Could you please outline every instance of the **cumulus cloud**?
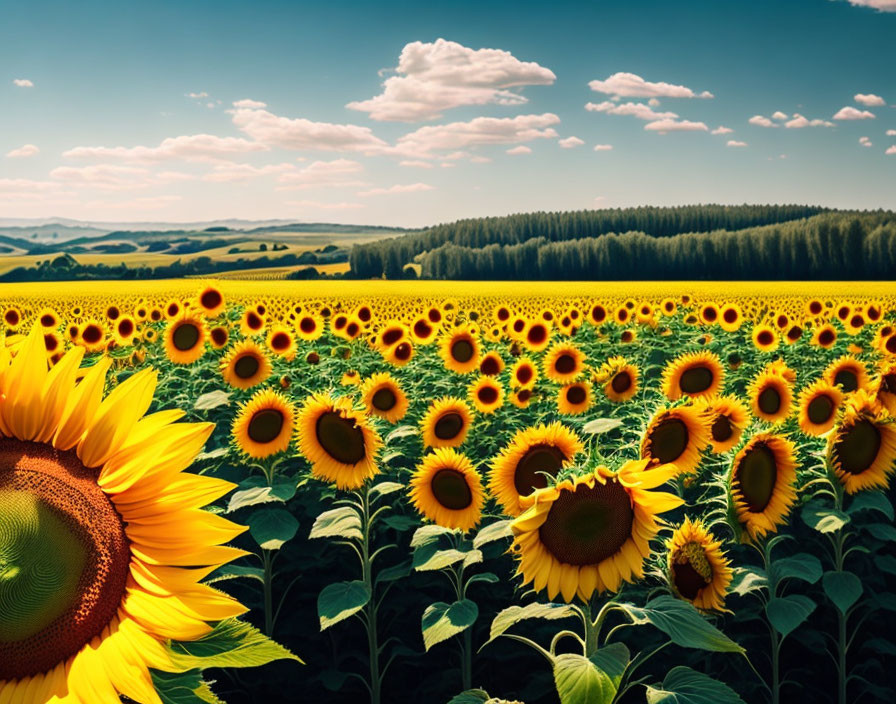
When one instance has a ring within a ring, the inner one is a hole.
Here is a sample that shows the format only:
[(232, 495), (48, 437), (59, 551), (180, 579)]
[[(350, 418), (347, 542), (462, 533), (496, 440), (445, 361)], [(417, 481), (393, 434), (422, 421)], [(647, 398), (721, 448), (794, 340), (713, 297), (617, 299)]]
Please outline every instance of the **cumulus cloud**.
[(778, 125), (768, 118), (764, 116), (760, 115), (755, 115), (748, 120), (749, 124), (755, 125), (768, 128), (774, 127), (778, 127)]
[(643, 129), (650, 131), (655, 131), (661, 134), (678, 131), (708, 131), (708, 127), (705, 123), (697, 121), (666, 119), (649, 122)]
[(886, 155), (892, 155), (896, 154), (896, 145), (891, 145), (885, 152)]
[(589, 82), (589, 86), (593, 91), (621, 97), (656, 98), (662, 97), (679, 98), (710, 98), (714, 97), (711, 92), (705, 91), (698, 94), (686, 86), (660, 82), (649, 82), (636, 74), (624, 72), (618, 72), (603, 80), (593, 80)]
[(29, 79), (22, 79), (16, 78), (18, 79), (13, 79), (13, 83), (18, 87), (22, 87), (29, 88), (34, 87), (34, 83)]
[(381, 152), (388, 147), (386, 142), (374, 135), (370, 128), (349, 124), (338, 124), (322, 122), (316, 122), (302, 118), (290, 118), (278, 116), (264, 109), (235, 108), (231, 111), (234, 125), (262, 145), (298, 150), (339, 151), (372, 153)]
[(399, 162), (400, 166), (408, 167), (425, 168), (430, 169), (435, 167), (431, 162), (421, 160), (403, 160)]
[(874, 119), (875, 115), (869, 111), (865, 110), (860, 110), (851, 106), (845, 106), (838, 111), (833, 117), (834, 120), (851, 120)]
[(288, 163), (274, 164), (257, 167), (247, 163), (225, 162), (215, 165), (211, 171), (203, 176), (202, 180), (210, 182), (243, 182), (267, 175), (280, 174), (296, 171), (296, 167), (292, 164)]
[(389, 195), (405, 193), (410, 193), (428, 191), (434, 190), (434, 186), (420, 182), (411, 184), (397, 184), (386, 188), (380, 187), (358, 192), (357, 196), (368, 197), (382, 195)]
[(787, 114), (781, 111), (777, 111), (772, 114), (772, 118), (776, 120), (785, 120), (789, 117), (788, 116)]
[(184, 95), (189, 98), (198, 100), (209, 97), (208, 93), (204, 91), (200, 92), (191, 92)]
[(820, 126), (827, 127), (833, 127), (835, 123), (820, 119), (813, 119), (811, 120), (798, 113), (795, 113), (792, 119), (785, 123), (785, 128), (794, 128), (798, 129), (808, 127), (816, 127)]
[(728, 140), (726, 144), (727, 147), (746, 147), (748, 146), (746, 142), (735, 140)]
[(305, 190), (315, 188), (333, 188), (358, 187), (368, 185), (356, 175), (363, 171), (363, 166), (357, 161), (346, 159), (336, 159), (329, 161), (315, 161), (303, 168), (288, 171), (281, 174), (278, 179), (280, 185), (277, 190)]
[(505, 153), (512, 155), (520, 155), (533, 153), (530, 147), (524, 145), (520, 145), (509, 149)]
[(360, 209), (364, 207), (362, 203), (342, 202), (337, 202), (331, 203), (308, 200), (286, 201), (286, 205), (294, 206), (305, 209), (318, 210), (349, 210)]
[(507, 105), (520, 105), (528, 101), (516, 89), (531, 85), (551, 85), (557, 78), (552, 71), (534, 62), (522, 62), (507, 51), (487, 48), (475, 50), (441, 38), (433, 42), (416, 41), (406, 45), (401, 52), (394, 76), (389, 77), (383, 84), (383, 93), (368, 100), (350, 102), (345, 107), (368, 113), (373, 120), (411, 122), (431, 120), (440, 117), (445, 110), (462, 106), (492, 104)]
[(593, 149), (595, 151), (609, 151), (613, 149), (613, 145), (607, 144), (596, 144)]
[(129, 190), (143, 188), (158, 182), (169, 182), (177, 179), (170, 176), (173, 172), (169, 172), (158, 180), (145, 168), (124, 166), (112, 164), (99, 164), (82, 167), (57, 167), (50, 172), (50, 178), (74, 187), (87, 187), (104, 190)]
[(848, 0), (852, 5), (857, 6), (873, 8), (881, 12), (896, 12), (896, 0)]
[(155, 147), (142, 146), (128, 147), (76, 147), (62, 153), (64, 158), (109, 159), (145, 163), (175, 160), (196, 161), (207, 161), (238, 153), (265, 151), (269, 148), (262, 144), (237, 137), (221, 137), (205, 134), (198, 134), (167, 138)]
[(238, 109), (261, 109), (267, 107), (266, 103), (259, 101), (251, 99), (241, 99), (232, 103), (233, 106)]
[(896, 129), (890, 129), (886, 131), (886, 135), (889, 136), (896, 136)]
[(44, 192), (57, 190), (59, 186), (55, 183), (47, 181), (38, 181), (30, 179), (14, 178), (0, 178), (0, 195), (5, 194), (16, 194), (22, 192)]
[(6, 157), (11, 158), (25, 158), (33, 156), (40, 152), (39, 148), (35, 145), (31, 144), (26, 144), (18, 148), (12, 150), (6, 153)]
[(580, 146), (584, 144), (584, 140), (574, 136), (570, 136), (570, 137), (558, 140), (558, 143), (561, 147), (567, 149), (574, 148)]
[(601, 112), (613, 115), (632, 116), (638, 119), (649, 121), (678, 118), (678, 114), (671, 112), (656, 112), (648, 105), (641, 103), (636, 103), (630, 102), (621, 104), (610, 101), (604, 101), (600, 103), (594, 103), (590, 102), (585, 105), (586, 110), (594, 112)]
[(876, 106), (882, 106), (886, 104), (886, 101), (880, 96), (873, 94), (856, 94), (854, 97), (855, 102), (869, 107)]
[(479, 117), (467, 122), (456, 122), (440, 125), (422, 127), (415, 131), (400, 137), (397, 142), (396, 151), (409, 156), (429, 156), (434, 152), (463, 149), (480, 145), (499, 144), (513, 144), (526, 142), (541, 138), (557, 138), (558, 134), (551, 126), (560, 123), (560, 118), (550, 112), (539, 115), (521, 115), (511, 118), (501, 118)]
[(871, 140), (870, 142), (870, 138), (866, 136), (863, 136), (858, 139), (860, 145), (866, 147), (871, 147), (873, 146)]
[(720, 126), (713, 130), (712, 130), (711, 134), (716, 135), (723, 135), (732, 133), (734, 130), (730, 128), (724, 126)]

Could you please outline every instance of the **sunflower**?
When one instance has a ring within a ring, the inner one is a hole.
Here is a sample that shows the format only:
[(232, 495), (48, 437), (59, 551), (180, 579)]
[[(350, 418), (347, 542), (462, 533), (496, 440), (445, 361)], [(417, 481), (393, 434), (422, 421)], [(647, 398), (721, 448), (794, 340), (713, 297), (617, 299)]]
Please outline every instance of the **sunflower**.
[(93, 320), (84, 323), (78, 330), (76, 344), (84, 347), (87, 352), (97, 352), (105, 349), (106, 343), (106, 333), (104, 327), (99, 323)]
[(701, 452), (711, 444), (710, 417), (706, 415), (701, 407), (685, 406), (659, 410), (651, 419), (642, 437), (640, 448), (641, 458), (649, 461), (649, 468), (667, 464), (674, 465), (680, 474), (695, 471), (701, 460)]
[(606, 322), (609, 316), (608, 312), (605, 306), (599, 303), (596, 303), (589, 308), (587, 319), (592, 325), (599, 326)]
[(102, 359), (86, 370), (78, 370), (85, 350), (75, 346), (48, 372), (42, 332), (36, 325), (13, 358), (0, 349), (0, 476), (0, 552), (4, 563), (0, 585), (0, 702), (118, 702), (120, 695), (141, 702), (158, 702), (150, 670), (180, 671), (167, 648), (168, 640), (195, 641), (212, 631), (212, 623), (246, 612), (239, 602), (199, 581), (212, 570), (246, 553), (223, 545), (245, 529), (201, 508), (229, 492), (235, 485), (216, 478), (184, 473), (213, 430), (210, 423), (176, 423), (184, 414), (173, 409), (144, 416), (153, 399), (157, 375), (152, 369), (136, 372), (102, 399), (110, 359)]
[(722, 329), (728, 332), (735, 332), (740, 328), (743, 322), (743, 314), (739, 306), (733, 303), (728, 303), (723, 305), (720, 311), (719, 324)]
[(733, 514), (746, 532), (742, 538), (755, 540), (771, 532), (776, 532), (778, 526), (784, 524), (786, 517), (796, 498), (796, 457), (793, 443), (784, 436), (768, 433), (760, 433), (751, 438), (735, 457), (732, 463), (728, 478), (728, 495)]
[(361, 396), (368, 414), (379, 416), (391, 423), (399, 422), (405, 415), (408, 408), (408, 399), (396, 380), (389, 373), (377, 373), (368, 378), (361, 386)]
[(334, 399), (327, 394), (315, 394), (307, 398), (299, 414), (297, 425), (299, 430), (298, 447), (300, 452), (311, 464), (312, 474), (319, 479), (336, 484), (337, 488), (347, 490), (358, 489), (378, 472), (375, 457), (382, 444), (379, 434), (369, 423), (364, 414), (353, 407), (350, 399), (346, 397)]
[(623, 402), (632, 398), (638, 391), (639, 372), (637, 367), (631, 364), (622, 356), (616, 356), (610, 358), (601, 368), (596, 375), (596, 381), (603, 384), (604, 393), (613, 402)]
[(507, 515), (518, 516), (523, 510), (519, 499), (547, 486), (547, 475), (554, 476), (563, 468), (571, 465), (576, 455), (583, 451), (583, 444), (574, 431), (558, 422), (518, 430), (510, 442), (490, 463), (491, 469), (489, 483), (489, 488)]
[(218, 349), (225, 347), (229, 339), (229, 332), (227, 328), (223, 326), (216, 326), (209, 331), (209, 341), (213, 348)]
[(622, 583), (642, 578), (644, 561), (650, 554), (649, 543), (660, 529), (656, 515), (679, 507), (683, 500), (669, 493), (651, 491), (674, 476), (675, 468), (665, 468), (644, 472), (645, 461), (628, 461), (616, 472), (601, 466), (586, 474), (537, 491), (526, 500), (530, 507), (511, 523), (514, 540), (511, 549), (520, 559), (517, 573), (522, 575), (524, 585), (531, 583), (536, 591), (546, 590), (551, 601), (559, 595), (568, 603), (577, 596), (586, 603), (595, 592), (618, 591)]
[(839, 386), (845, 394), (869, 387), (870, 379), (865, 364), (851, 355), (844, 355), (835, 360), (825, 369), (823, 377), (829, 384)]
[(429, 447), (457, 447), (463, 443), (472, 423), (473, 412), (469, 405), (463, 399), (448, 397), (443, 397), (432, 402), (420, 422), (424, 446)]
[(704, 409), (710, 420), (710, 441), (713, 453), (717, 454), (726, 452), (738, 444), (741, 438), (743, 431), (750, 422), (749, 410), (741, 401), (734, 396), (722, 396), (704, 400), (700, 404)]
[(264, 458), (287, 449), (293, 432), (294, 410), (292, 403), (279, 393), (269, 389), (263, 389), (255, 393), (250, 400), (242, 404), (232, 426), (232, 437), (241, 451), (252, 458)]
[(804, 333), (803, 327), (794, 323), (788, 327), (784, 334), (784, 342), (788, 345), (794, 344), (800, 340)]
[(415, 349), (410, 340), (403, 340), (390, 347), (381, 350), (384, 359), (390, 364), (397, 367), (401, 367), (410, 362), (414, 355)]
[(583, 371), (585, 362), (585, 356), (579, 348), (569, 342), (556, 342), (547, 352), (543, 361), (543, 369), (546, 376), (557, 383), (566, 384), (573, 382)]
[(753, 327), (752, 334), (752, 340), (756, 349), (763, 352), (767, 352), (774, 351), (779, 346), (779, 340), (775, 330), (770, 326), (766, 324), (761, 324)]
[(886, 362), (881, 365), (879, 374), (874, 387), (876, 400), (888, 411), (890, 415), (896, 417), (896, 362)]
[(439, 448), (426, 456), (418, 466), (410, 481), (410, 499), (416, 510), (437, 525), (466, 532), (472, 529), (479, 523), (485, 498), (480, 475), (466, 456), (451, 448)]
[(522, 338), (523, 342), (529, 350), (537, 352), (546, 349), (550, 342), (552, 328), (550, 323), (542, 319), (536, 319), (528, 323), (523, 333)]
[(60, 355), (64, 347), (64, 340), (61, 334), (55, 331), (48, 331), (43, 333), (44, 344), (47, 355), (53, 360), (54, 363), (59, 360), (53, 358)]
[(837, 339), (837, 333), (834, 327), (830, 324), (826, 324), (816, 329), (811, 341), (812, 345), (817, 345), (825, 349), (830, 349), (835, 343)]
[(41, 326), (46, 329), (56, 329), (60, 324), (60, 317), (53, 309), (46, 307), (41, 310), (38, 314), (37, 319)]
[(466, 374), (477, 368), (479, 362), (480, 346), (475, 330), (472, 326), (467, 325), (458, 327), (442, 336), (440, 344), (440, 353), (446, 368), (457, 373)]
[(585, 412), (590, 408), (592, 401), (592, 386), (590, 382), (584, 381), (569, 384), (560, 388), (557, 394), (556, 401), (559, 412), (566, 415), (577, 415)]
[(671, 400), (677, 400), (684, 395), (693, 398), (709, 397), (718, 393), (722, 386), (724, 378), (724, 370), (718, 357), (714, 353), (707, 351), (700, 351), (687, 354), (682, 354), (668, 364), (663, 373), (663, 393)]
[(205, 322), (202, 317), (184, 313), (176, 319), (169, 321), (165, 331), (164, 342), (166, 353), (170, 361), (176, 364), (191, 364), (200, 358), (205, 350), (205, 344), (208, 334)]
[(710, 302), (701, 306), (699, 310), (700, 321), (705, 325), (712, 325), (718, 323), (720, 312), (718, 306), (714, 303)]
[(253, 309), (246, 309), (243, 314), (240, 321), (240, 328), (241, 334), (245, 337), (251, 337), (260, 334), (264, 329), (266, 323), (265, 318)]
[(512, 367), (510, 372), (511, 382), (511, 386), (522, 388), (532, 388), (536, 382), (538, 374), (534, 362), (528, 357), (521, 357)]
[(533, 393), (531, 389), (527, 388), (519, 388), (510, 392), (509, 397), (511, 403), (518, 408), (527, 408), (530, 404), (533, 397)]
[(182, 302), (177, 299), (170, 299), (164, 308), (164, 314), (169, 319), (173, 319), (179, 316), (183, 308)]
[(754, 416), (772, 424), (779, 424), (790, 415), (792, 409), (793, 395), (791, 383), (785, 374), (782, 374), (779, 367), (772, 363), (765, 368), (748, 386), (747, 391), (750, 400), (751, 410)]
[(896, 468), (896, 427), (887, 413), (865, 390), (859, 390), (847, 401), (832, 433), (828, 436), (827, 449), (827, 462), (849, 495), (865, 489), (887, 488), (889, 478)]
[(234, 388), (247, 389), (262, 383), (271, 374), (271, 364), (262, 347), (250, 337), (235, 344), (220, 362), (220, 370), (226, 383)]
[(15, 331), (22, 322), (22, 313), (16, 306), (9, 306), (4, 312), (4, 321), (7, 327)]
[(490, 377), (484, 376), (480, 376), (468, 386), (468, 397), (478, 411), (484, 414), (489, 414), (493, 413), (503, 404), (504, 398), (504, 391), (502, 385), (497, 381)]
[(798, 400), (799, 416), (799, 426), (804, 433), (811, 436), (819, 436), (824, 434), (832, 428), (836, 419), (837, 412), (842, 402), (844, 395), (840, 388), (831, 384), (823, 379), (818, 379), (800, 392)]
[(288, 361), (292, 361), (295, 357), (297, 347), (296, 342), (292, 333), (288, 328), (282, 325), (275, 325), (270, 329), (266, 338), (266, 345), (272, 352)]
[(699, 519), (694, 521), (687, 517), (684, 521), (674, 532), (671, 538), (666, 541), (667, 557), (667, 574), (670, 585), (677, 595), (690, 602), (699, 609), (706, 611), (723, 611), (725, 595), (733, 577), (730, 561), (725, 557), (721, 543), (714, 538)]
[(114, 338), (117, 344), (121, 346), (126, 346), (132, 344), (138, 331), (136, 323), (132, 317), (128, 315), (122, 315), (112, 324)]
[(225, 299), (220, 289), (213, 285), (209, 285), (200, 291), (197, 297), (197, 302), (203, 313), (206, 317), (211, 319), (215, 318), (223, 312), (225, 308)]
[(493, 351), (488, 353), (480, 359), (479, 369), (480, 373), (487, 376), (496, 376), (504, 370), (505, 366), (504, 362), (499, 353)]
[(804, 309), (806, 316), (811, 318), (818, 317), (823, 312), (824, 308), (822, 301), (816, 298), (808, 300), (805, 304)]
[(674, 299), (670, 298), (666, 298), (661, 301), (659, 308), (663, 315), (667, 316), (671, 316), (675, 314), (677, 310), (677, 305)]

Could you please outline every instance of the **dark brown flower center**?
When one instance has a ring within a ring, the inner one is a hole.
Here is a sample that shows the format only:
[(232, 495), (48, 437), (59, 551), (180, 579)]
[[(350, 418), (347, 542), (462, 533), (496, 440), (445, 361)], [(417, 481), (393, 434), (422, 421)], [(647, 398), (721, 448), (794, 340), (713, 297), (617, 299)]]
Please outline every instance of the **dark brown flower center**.
[(710, 388), (714, 380), (714, 375), (712, 370), (704, 366), (696, 366), (686, 369), (681, 375), (679, 385), (681, 391), (686, 394), (694, 394), (703, 392)]
[(291, 341), (289, 335), (284, 332), (276, 332), (271, 339), (271, 346), (274, 351), (282, 351), (286, 350), (290, 347)]
[(533, 375), (533, 369), (528, 365), (521, 365), (517, 370), (517, 380), (522, 384), (526, 384), (532, 379)]
[(766, 330), (761, 330), (757, 336), (757, 342), (762, 346), (768, 346), (772, 344), (774, 340), (774, 336), (770, 331)]
[(452, 468), (444, 468), (437, 471), (433, 477), (430, 484), (433, 495), (440, 504), (449, 510), (462, 510), (467, 508), (472, 504), (473, 498), (471, 490), (463, 473)]
[(771, 500), (778, 475), (776, 458), (772, 450), (766, 444), (757, 444), (748, 450), (740, 462), (737, 469), (737, 478), (741, 492), (751, 512), (759, 513), (765, 510)]
[(390, 410), (396, 405), (397, 401), (396, 395), (392, 389), (387, 387), (379, 389), (372, 395), (371, 403), (375, 409), (386, 412)]
[(238, 358), (234, 365), (234, 372), (237, 377), (244, 380), (253, 377), (258, 371), (260, 367), (260, 363), (257, 357), (253, 354), (247, 354)]
[(466, 339), (461, 339), (454, 342), (451, 347), (451, 355), (454, 360), (460, 363), (467, 363), (473, 356), (474, 352), (474, 348), (471, 342)]
[(615, 374), (611, 382), (611, 387), (618, 395), (627, 391), (632, 387), (632, 379), (631, 374), (627, 371), (621, 371)]
[(94, 324), (87, 324), (84, 329), (81, 336), (84, 341), (89, 344), (96, 344), (102, 339), (103, 333), (102, 329), (98, 326)]
[(517, 463), (513, 477), (515, 489), (520, 496), (528, 495), (533, 491), (547, 486), (547, 478), (545, 474), (555, 476), (568, 459), (560, 449), (554, 446), (545, 444), (538, 444), (527, 450)]
[(689, 441), (689, 431), (685, 422), (678, 418), (665, 418), (650, 430), (648, 446), (650, 456), (663, 464), (673, 462), (680, 458), (687, 448)]
[(575, 357), (568, 353), (564, 353), (557, 358), (554, 365), (557, 373), (565, 375), (574, 372), (576, 368), (576, 361)]
[(435, 423), (433, 431), (435, 436), (441, 440), (449, 440), (457, 437), (464, 427), (464, 420), (460, 413), (452, 411), (440, 416)]
[(856, 373), (853, 369), (844, 368), (837, 371), (834, 380), (834, 384), (842, 387), (845, 392), (849, 393), (858, 389), (858, 377)]
[(586, 389), (580, 385), (575, 385), (566, 390), (566, 396), (567, 402), (574, 406), (584, 403), (587, 397)]
[(830, 396), (825, 394), (821, 394), (812, 399), (807, 406), (806, 413), (810, 422), (817, 425), (823, 424), (829, 421), (835, 409), (834, 403)]
[(869, 469), (876, 459), (882, 444), (882, 437), (879, 429), (874, 423), (867, 419), (862, 419), (841, 432), (839, 439), (835, 446), (836, 455), (842, 470), (850, 474), (859, 474)]
[(700, 590), (706, 587), (708, 583), (700, 573), (691, 565), (690, 561), (685, 560), (684, 562), (679, 562), (673, 563), (672, 570), (675, 587), (679, 594), (686, 599), (691, 600), (696, 598)]
[(529, 330), (527, 334), (527, 338), (530, 343), (538, 345), (544, 343), (547, 338), (547, 328), (541, 324), (534, 324)]
[(200, 301), (201, 306), (207, 310), (213, 310), (220, 306), (223, 301), (223, 298), (221, 293), (215, 289), (207, 289), (201, 294)]
[(489, 385), (481, 386), (477, 391), (477, 397), (482, 404), (491, 405), (497, 402), (499, 394), (498, 389)]
[(760, 392), (757, 401), (758, 407), (764, 414), (771, 415), (775, 414), (780, 410), (782, 402), (781, 396), (777, 388), (773, 386), (768, 386)]
[(180, 351), (187, 351), (193, 349), (197, 344), (200, 338), (200, 333), (198, 327), (191, 323), (182, 323), (175, 328), (172, 335), (172, 343), (175, 348)]
[(496, 376), (500, 371), (500, 363), (498, 358), (490, 355), (483, 360), (479, 371), (488, 376)]
[(280, 410), (272, 408), (268, 408), (257, 411), (253, 414), (248, 424), (247, 433), (250, 439), (256, 443), (265, 444), (269, 443), (278, 438), (283, 428), (284, 422), (284, 416)]
[(355, 419), (345, 418), (333, 411), (328, 411), (320, 416), (316, 424), (316, 436), (319, 444), (332, 458), (344, 464), (351, 465), (356, 464), (365, 458), (366, 452), (363, 430), (357, 426)]
[(720, 414), (715, 420), (711, 427), (711, 431), (712, 437), (715, 442), (722, 443), (728, 441), (734, 433), (734, 428), (729, 418), (725, 414)]

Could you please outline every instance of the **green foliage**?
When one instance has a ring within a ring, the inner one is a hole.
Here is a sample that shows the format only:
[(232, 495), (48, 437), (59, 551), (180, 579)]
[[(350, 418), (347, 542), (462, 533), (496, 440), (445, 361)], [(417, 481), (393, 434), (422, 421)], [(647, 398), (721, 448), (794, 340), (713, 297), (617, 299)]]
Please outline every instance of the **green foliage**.
[(360, 611), (370, 601), (371, 595), (369, 587), (362, 581), (355, 580), (335, 583), (323, 588), (318, 597), (318, 615), (322, 631)]
[(425, 647), (427, 651), (434, 645), (462, 632), (474, 624), (478, 616), (478, 608), (475, 602), (467, 599), (449, 604), (442, 602), (437, 602), (429, 606), (424, 613), (422, 619), (422, 630)]
[(669, 671), (663, 681), (662, 688), (648, 686), (646, 695), (648, 704), (743, 704), (743, 700), (729, 686), (702, 673), (683, 666), (676, 666)]
[(277, 660), (287, 659), (302, 663), (300, 659), (250, 625), (237, 619), (229, 619), (218, 623), (210, 633), (194, 641), (173, 641), (169, 643), (170, 657), (175, 666), (183, 670), (204, 669), (213, 667), (224, 668), (240, 668), (261, 666)]
[(725, 635), (710, 623), (689, 603), (665, 595), (654, 598), (642, 608), (628, 603), (618, 604), (636, 625), (649, 623), (668, 635), (673, 642), (683, 647), (722, 652), (732, 652), (743, 653), (744, 649)]

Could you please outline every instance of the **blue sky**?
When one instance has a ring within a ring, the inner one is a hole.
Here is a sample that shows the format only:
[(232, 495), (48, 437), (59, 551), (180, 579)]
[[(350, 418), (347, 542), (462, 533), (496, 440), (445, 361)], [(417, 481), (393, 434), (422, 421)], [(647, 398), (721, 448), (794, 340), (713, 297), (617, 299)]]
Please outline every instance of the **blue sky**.
[(194, 220), (220, 218), (271, 218), (416, 226), (471, 216), (646, 204), (797, 202), (849, 208), (896, 208), (896, 0), (835, 0), (545, 3), (517, 2), (218, 2), (5, 2), (0, 33), (0, 217), (64, 216), (92, 220)]

